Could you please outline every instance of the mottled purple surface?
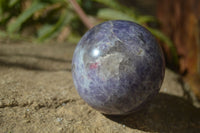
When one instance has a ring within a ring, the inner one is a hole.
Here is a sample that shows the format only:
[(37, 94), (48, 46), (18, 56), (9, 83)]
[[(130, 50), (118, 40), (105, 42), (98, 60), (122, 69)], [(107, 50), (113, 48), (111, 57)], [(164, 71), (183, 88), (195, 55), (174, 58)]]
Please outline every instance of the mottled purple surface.
[(126, 114), (135, 111), (139, 108), (156, 94), (157, 94), (160, 88), (164, 77), (165, 69), (163, 54), (155, 39), (149, 31), (139, 25), (129, 21), (122, 21), (118, 20), (116, 21), (110, 21), (97, 25), (86, 33), (79, 42), (75, 50), (72, 63), (72, 72), (75, 86), (79, 94), (90, 106), (103, 113), (108, 114)]

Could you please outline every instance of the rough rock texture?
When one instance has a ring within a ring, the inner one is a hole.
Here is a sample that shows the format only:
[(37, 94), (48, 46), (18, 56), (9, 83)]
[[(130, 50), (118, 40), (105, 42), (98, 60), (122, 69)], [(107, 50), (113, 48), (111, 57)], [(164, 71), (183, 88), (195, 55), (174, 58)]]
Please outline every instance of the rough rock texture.
[(167, 69), (161, 91), (148, 106), (140, 111), (130, 115), (118, 117), (116, 116), (105, 116), (88, 106), (79, 96), (73, 84), (71, 73), (71, 60), (75, 45), (63, 44), (41, 45), (19, 42), (14, 43), (10, 42), (0, 41), (0, 133), (51, 133), (133, 133), (159, 132), (184, 133), (199, 133), (200, 129), (200, 108), (192, 104), (199, 105), (198, 101), (192, 101), (189, 92), (185, 90), (180, 82), (179, 76)]
[(76, 88), (81, 97), (91, 106), (101, 112), (107, 114), (127, 114), (135, 111), (144, 106), (144, 104), (157, 94), (161, 86), (164, 76), (165, 65), (162, 51), (161, 50), (154, 37), (143, 27), (135, 23), (128, 21), (117, 20), (115, 21), (108, 21), (98, 25), (91, 29), (82, 37), (75, 50), (72, 63), (73, 67), (72, 72), (75, 85)]

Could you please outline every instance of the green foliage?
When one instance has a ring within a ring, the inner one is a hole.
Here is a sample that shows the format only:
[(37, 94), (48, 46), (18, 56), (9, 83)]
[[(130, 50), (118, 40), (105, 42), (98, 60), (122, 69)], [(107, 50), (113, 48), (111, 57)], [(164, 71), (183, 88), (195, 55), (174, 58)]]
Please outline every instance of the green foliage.
[(38, 39), (39, 41), (43, 41), (50, 38), (54, 37), (56, 33), (58, 33), (65, 25), (69, 24), (70, 20), (72, 20), (73, 16), (71, 12), (70, 14), (70, 11), (66, 12), (68, 11), (63, 11), (63, 12), (60, 17), (58, 21), (54, 24), (52, 25), (46, 24), (39, 29), (38, 32)]
[[(31, 27), (35, 30), (31, 30), (32, 34), (37, 38), (37, 40), (42, 42), (46, 40), (59, 38), (60, 35), (63, 34), (61, 30), (68, 26), (70, 30), (70, 34), (68, 34), (68, 40), (76, 41), (80, 39), (80, 38), (87, 29), (83, 24), (76, 13), (71, 5), (68, 0), (0, 0), (0, 36), (6, 36), (6, 34), (10, 36), (15, 36), (21, 34), (27, 27)], [(140, 24), (144, 26), (152, 32), (152, 34), (165, 43), (171, 50), (172, 56), (176, 65), (178, 63), (178, 59), (177, 55), (176, 50), (172, 42), (160, 31), (147, 25), (150, 23), (157, 23), (155, 18), (152, 16), (142, 15), (136, 10), (132, 7), (127, 7), (121, 4), (116, 0), (76, 0), (82, 8), (88, 15), (93, 17), (99, 23), (103, 21), (110, 20), (114, 20), (119, 19), (133, 21)]]
[(178, 66), (178, 57), (175, 46), (174, 45), (172, 41), (160, 31), (159, 30), (148, 27), (148, 30), (157, 38), (158, 38), (166, 44), (169, 48), (171, 52), (173, 59), (172, 57), (173, 61), (173, 64), (176, 66)]
[(20, 29), (21, 25), (30, 18), (33, 14), (39, 10), (40, 10), (45, 7), (45, 4), (41, 3), (37, 1), (34, 1), (32, 5), (18, 16), (16, 20), (12, 23), (9, 23), (7, 29), (8, 32), (11, 33), (12, 33)]
[(122, 19), (123, 20), (136, 21), (134, 18), (118, 10), (107, 8), (103, 8), (99, 10), (97, 14), (98, 17), (103, 19), (110, 20)]
[(18, 0), (10, 0), (8, 3), (9, 8), (10, 7), (13, 7), (15, 5), (20, 1)]
[[(34, 29), (29, 32), (34, 31), (34, 33), (29, 34), (36, 35), (37, 41), (41, 41), (42, 42), (49, 39), (56, 38), (60, 33), (64, 27), (68, 26), (70, 27), (71, 22), (77, 15), (73, 10), (69, 2), (65, 0), (0, 0), (0, 30), (0, 35), (5, 37), (5, 33), (1, 30), (5, 30), (7, 32), (7, 36), (12, 37), (22, 33), (27, 27)], [(79, 39), (81, 35), (76, 35), (74, 36), (79, 36)], [(28, 6), (23, 6), (26, 5)]]

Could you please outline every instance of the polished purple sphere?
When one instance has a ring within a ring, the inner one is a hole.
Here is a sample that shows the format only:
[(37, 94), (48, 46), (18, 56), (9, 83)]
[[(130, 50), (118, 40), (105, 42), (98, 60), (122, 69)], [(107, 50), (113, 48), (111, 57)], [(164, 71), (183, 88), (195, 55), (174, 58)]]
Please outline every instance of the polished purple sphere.
[(139, 109), (143, 106), (159, 92), (164, 77), (165, 69), (165, 65), (162, 51), (155, 39), (149, 31), (143, 27), (133, 22), (120, 20), (113, 21), (108, 21), (100, 24), (91, 29), (82, 37), (75, 50), (72, 63), (72, 73), (75, 86), (79, 94), (84, 100), (88, 104), (95, 109), (105, 114), (121, 115), (133, 112)]

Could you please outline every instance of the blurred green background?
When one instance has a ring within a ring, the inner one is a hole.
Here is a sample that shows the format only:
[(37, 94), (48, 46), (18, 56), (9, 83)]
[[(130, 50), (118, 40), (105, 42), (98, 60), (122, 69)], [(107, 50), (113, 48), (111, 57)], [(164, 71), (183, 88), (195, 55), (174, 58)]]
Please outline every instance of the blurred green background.
[[(127, 1), (119, 0), (0, 0), (0, 38), (9, 38), (13, 40), (17, 39), (24, 40), (30, 40), (39, 42), (52, 41), (65, 42), (65, 41), (77, 44), (81, 37), (88, 29), (85, 25), (73, 6), (69, 1), (74, 1), (78, 3), (78, 4), (85, 13), (89, 22), (93, 25), (98, 24), (107, 20), (114, 20), (118, 19), (127, 20), (133, 21), (146, 27), (158, 40), (163, 47), (168, 49), (164, 51), (168, 54), (167, 63), (171, 66), (177, 70), (179, 63), (179, 58), (177, 50), (180, 46), (174, 45), (174, 41), (176, 41), (172, 35), (167, 35), (171, 38), (169, 38), (160, 30), (160, 22), (157, 20), (156, 15), (159, 11), (156, 10), (158, 2), (160, 2), (160, 8), (166, 8), (173, 12), (171, 13), (176, 13), (176, 9), (170, 9), (173, 4), (179, 3), (179, 5), (184, 7), (183, 4), (188, 2), (183, 2), (176, 0), (174, 1), (170, 0), (167, 4), (163, 5), (162, 2), (166, 2), (168, 0), (163, 0), (159, 1), (155, 0), (125, 0)], [(167, 19), (163, 21), (167, 21), (172, 18), (167, 18)], [(169, 28), (165, 26), (166, 29), (174, 30)], [(163, 11), (163, 16), (167, 15)]]
[[(20, 37), (36, 39), (36, 40), (41, 42), (52, 39), (60, 41), (65, 41), (65, 40), (76, 43), (86, 31), (88, 29), (86, 28), (68, 0), (0, 0), (0, 36), (8, 36), (14, 38)], [(124, 2), (119, 2), (115, 0), (77, 0), (78, 3), (84, 11), (89, 17), (90, 21), (95, 25), (106, 20), (120, 19), (133, 21), (147, 27), (155, 36), (171, 45), (167, 37), (161, 32), (155, 28), (158, 24), (156, 19), (153, 15), (152, 17), (153, 11), (147, 10), (152, 8), (151, 7), (140, 10), (136, 8), (133, 4), (129, 4), (130, 1)]]
[[(60, 43), (65, 42), (77, 44), (84, 33), (91, 27), (107, 20), (114, 20), (119, 19), (132, 21), (144, 26), (155, 36), (162, 47), (164, 51), (167, 66), (172, 69), (189, 79), (195, 77), (195, 84), (200, 82), (200, 13), (200, 1), (194, 0), (180, 1), (182, 0), (0, 0), (0, 39), (21, 40), (37, 42), (37, 44), (43, 44), (43, 42), (52, 41), (58, 42)], [(77, 10), (81, 10), (85, 13), (83, 14), (78, 13)], [(73, 1), (77, 4), (79, 9), (73, 5)], [(196, 87), (199, 93), (200, 95), (200, 88)], [(82, 19), (85, 18), (86, 22)]]
[[(83, 34), (88, 30), (78, 16), (74, 9), (69, 0), (0, 0), (0, 37), (8, 37), (14, 39), (30, 39), (35, 41), (42, 42), (50, 40), (55, 40), (61, 42), (66, 41), (74, 43), (78, 42)], [(102, 22), (108, 20), (120, 19), (133, 21), (142, 25), (149, 29), (158, 39), (165, 42), (165, 43), (170, 49), (173, 56), (173, 63), (176, 64), (178, 63), (178, 59), (175, 48), (171, 41), (159, 30), (157, 29), (158, 23), (157, 19), (153, 16), (155, 13), (155, 1), (151, 1), (151, 2), (143, 0), (139, 2), (135, 0), (135, 2), (128, 1), (106, 0), (78, 0), (76, 1), (88, 16), (89, 20), (94, 25)], [(145, 3), (146, 5), (149, 8), (145, 8)]]

